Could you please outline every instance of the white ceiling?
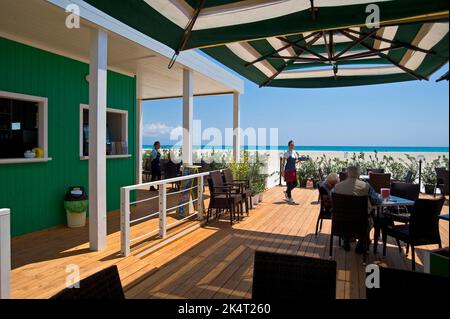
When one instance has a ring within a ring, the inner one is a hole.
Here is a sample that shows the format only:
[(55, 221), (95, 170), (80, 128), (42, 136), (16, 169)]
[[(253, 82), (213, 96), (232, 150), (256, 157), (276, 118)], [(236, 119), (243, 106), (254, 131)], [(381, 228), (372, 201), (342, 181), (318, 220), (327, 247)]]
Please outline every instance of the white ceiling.
[[(69, 29), (65, 27), (66, 13), (61, 9), (43, 0), (0, 0), (0, 36), (25, 43), (45, 50), (67, 56), (85, 62), (89, 61), (89, 38), (92, 25), (86, 21), (82, 21), (81, 29)], [(110, 32), (108, 42), (108, 67), (112, 70), (131, 75), (139, 75), (140, 79), (142, 99), (151, 99), (177, 97), (182, 96), (182, 77), (183, 65), (176, 63), (172, 69), (168, 70), (169, 59), (162, 55), (115, 34)], [(194, 95), (209, 95), (231, 93), (236, 90), (219, 81), (214, 80), (194, 70)]]

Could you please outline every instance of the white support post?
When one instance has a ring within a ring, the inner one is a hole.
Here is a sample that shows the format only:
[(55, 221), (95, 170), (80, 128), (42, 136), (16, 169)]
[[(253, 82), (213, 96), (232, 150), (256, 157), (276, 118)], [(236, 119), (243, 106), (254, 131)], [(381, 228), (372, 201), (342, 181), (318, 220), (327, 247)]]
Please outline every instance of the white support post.
[(167, 233), (166, 229), (167, 221), (166, 223), (167, 205), (167, 184), (164, 183), (159, 186), (159, 234), (160, 238), (166, 238)]
[(138, 98), (137, 102), (136, 113), (136, 176), (137, 185), (142, 183), (143, 165), (142, 142), (142, 100)]
[(233, 158), (235, 162), (239, 162), (240, 160), (241, 143), (240, 138), (241, 138), (240, 133), (241, 132), (240, 125), (240, 94), (238, 93), (234, 93), (233, 96)]
[(10, 281), (11, 265), (11, 261), (10, 220), (10, 209), (0, 209), (0, 299), (10, 299)]
[(193, 160), (193, 155), (192, 153), (193, 149), (192, 145), (193, 137), (193, 103), (194, 99), (193, 92), (193, 80), (192, 71), (185, 69), (183, 71), (183, 136), (182, 159), (184, 164), (192, 164)]
[(142, 184), (143, 175), (143, 155), (142, 151), (143, 137), (143, 100), (142, 102), (143, 97), (142, 90), (143, 92), (142, 84), (143, 86), (142, 79), (141, 71), (142, 66), (139, 64), (142, 62), (138, 62), (136, 78), (136, 97), (137, 101), (136, 102), (136, 180), (137, 184)]
[(121, 226), (121, 254), (124, 256), (128, 256), (130, 253), (130, 191), (124, 188), (121, 188)]
[(198, 180), (197, 185), (198, 185), (197, 192), (197, 209), (198, 217), (199, 221), (203, 221), (204, 217), (203, 215), (204, 211), (203, 212), (204, 207), (203, 206), (203, 195), (204, 181), (204, 177), (202, 176), (197, 178), (199, 179)]
[(105, 249), (107, 244), (106, 205), (106, 106), (107, 84), (107, 40), (108, 36), (106, 31), (96, 29), (91, 31), (90, 64), (89, 87), (89, 182), (89, 229), (90, 249), (94, 251), (100, 251)]

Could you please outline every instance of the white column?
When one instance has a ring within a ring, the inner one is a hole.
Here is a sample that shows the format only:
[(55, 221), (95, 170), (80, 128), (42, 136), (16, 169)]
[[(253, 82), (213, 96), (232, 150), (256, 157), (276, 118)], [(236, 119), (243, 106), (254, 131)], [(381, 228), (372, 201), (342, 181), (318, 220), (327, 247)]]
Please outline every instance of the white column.
[(136, 180), (137, 184), (141, 184), (142, 182), (143, 165), (142, 144), (142, 101), (141, 99), (137, 99), (136, 112), (136, 175), (137, 173)]
[(193, 132), (193, 99), (194, 101), (193, 92), (193, 78), (192, 73), (189, 69), (184, 69), (183, 72), (183, 137), (182, 158), (184, 164), (192, 164), (193, 158), (192, 150)]
[(233, 98), (233, 157), (236, 163), (240, 161), (241, 140), (240, 142), (241, 135), (240, 137), (240, 134), (241, 130), (240, 125), (240, 94), (238, 93), (234, 93)]
[(142, 132), (143, 126), (143, 110), (142, 106), (143, 102), (142, 85), (142, 80), (141, 69), (142, 67), (141, 62), (138, 62), (137, 68), (136, 81), (136, 96), (137, 100), (136, 109), (136, 183), (141, 185), (142, 181), (142, 177), (143, 167), (142, 169), (143, 161), (142, 151), (143, 137), (143, 130)]
[(96, 251), (100, 251), (106, 248), (107, 225), (106, 224), (106, 105), (107, 83), (107, 32), (100, 30), (91, 30), (90, 64), (89, 91), (89, 201), (89, 227), (90, 249)]
[(0, 209), (0, 299), (10, 299), (10, 284), (11, 262), (10, 222), (10, 209)]

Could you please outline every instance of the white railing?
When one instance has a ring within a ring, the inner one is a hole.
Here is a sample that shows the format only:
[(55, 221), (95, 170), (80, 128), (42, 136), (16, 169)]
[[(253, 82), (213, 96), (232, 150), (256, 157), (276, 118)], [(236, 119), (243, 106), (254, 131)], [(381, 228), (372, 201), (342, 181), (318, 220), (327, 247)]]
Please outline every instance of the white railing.
[(0, 299), (10, 299), (10, 290), (11, 256), (11, 250), (10, 227), (10, 209), (0, 209)]
[[(121, 188), (121, 254), (125, 256), (129, 256), (132, 243), (152, 236), (159, 235), (159, 238), (167, 240), (161, 242), (147, 250), (139, 254), (140, 256), (147, 254), (172, 241), (182, 236), (195, 228), (198, 228), (203, 220), (203, 199), (204, 177), (209, 175), (209, 172), (195, 174), (157, 181), (129, 186)], [(136, 219), (131, 220), (131, 206), (153, 200), (159, 200), (159, 206), (158, 212), (152, 213)], [(144, 234), (134, 238), (130, 238), (130, 231), (132, 225), (159, 215), (159, 223), (158, 227)], [(156, 196), (131, 202), (131, 192), (142, 189), (155, 186), (159, 187), (159, 194)], [(167, 201), (168, 197), (187, 192), (191, 193), (194, 191), (198, 192), (196, 198), (189, 197), (189, 201), (184, 201), (180, 204), (172, 207), (167, 207)], [(167, 238), (167, 231), (191, 219), (196, 216), (199, 223), (173, 236)], [(171, 223), (167, 224), (167, 213), (186, 206), (188, 213), (186, 217)], [(197, 184), (191, 187), (172, 192), (167, 192), (167, 184), (179, 183), (190, 180), (197, 180)], [(196, 210), (191, 211), (191, 204), (195, 204)]]

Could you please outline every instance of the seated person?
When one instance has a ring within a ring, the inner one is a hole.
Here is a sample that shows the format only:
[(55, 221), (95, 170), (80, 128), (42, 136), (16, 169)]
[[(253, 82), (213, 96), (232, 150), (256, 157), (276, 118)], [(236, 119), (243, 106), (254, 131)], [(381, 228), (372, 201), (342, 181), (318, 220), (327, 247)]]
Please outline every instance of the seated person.
[(319, 192), (321, 196), (321, 202), (322, 206), (321, 208), (324, 212), (328, 213), (331, 212), (332, 206), (332, 192), (335, 186), (335, 185), (339, 183), (339, 175), (335, 173), (332, 173), (327, 176), (325, 180), (319, 183)]
[[(356, 166), (352, 166), (347, 168), (347, 179), (339, 183), (335, 186), (334, 191), (338, 194), (346, 195), (363, 196), (369, 196), (369, 210), (368, 215), (372, 212), (372, 205), (380, 204), (382, 201), (381, 196), (367, 183), (358, 179), (360, 175), (360, 168)], [(357, 244), (355, 252), (362, 253), (367, 248), (363, 246), (363, 242), (361, 241)], [(344, 238), (344, 249), (349, 252), (350, 249), (350, 240)], [(369, 220), (369, 227), (372, 228), (373, 222), (371, 218)]]

